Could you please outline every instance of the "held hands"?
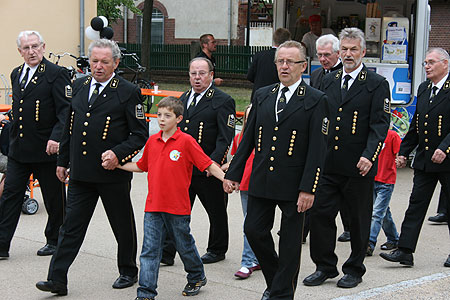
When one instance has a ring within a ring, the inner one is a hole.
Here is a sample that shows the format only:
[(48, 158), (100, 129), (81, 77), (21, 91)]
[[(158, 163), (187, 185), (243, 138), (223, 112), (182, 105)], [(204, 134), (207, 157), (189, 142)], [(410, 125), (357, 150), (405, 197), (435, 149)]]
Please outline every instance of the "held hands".
[(59, 143), (53, 140), (48, 140), (47, 146), (46, 148), (46, 152), (48, 155), (52, 155), (53, 154), (58, 153), (59, 149)]
[(446, 157), (446, 156), (445, 152), (439, 149), (436, 149), (431, 159), (433, 163), (440, 164), (443, 162)]
[(406, 167), (407, 159), (405, 156), (398, 156), (396, 159), (396, 167), (398, 168), (402, 168)]
[(312, 194), (305, 192), (301, 191), (299, 194), (298, 200), (297, 203), (297, 210), (299, 213), (304, 212), (307, 210), (312, 207), (314, 200), (314, 194)]
[(223, 188), (226, 193), (230, 194), (234, 191), (238, 192), (239, 190), (239, 182), (232, 181), (227, 179), (224, 179), (223, 184)]
[(102, 155), (102, 166), (107, 170), (114, 170), (119, 164), (118, 159), (114, 152), (111, 150), (106, 150)]
[(360, 175), (365, 176), (370, 170), (372, 166), (372, 162), (366, 158), (364, 157), (360, 157), (360, 159), (358, 163), (357, 162), (357, 167), (360, 171)]

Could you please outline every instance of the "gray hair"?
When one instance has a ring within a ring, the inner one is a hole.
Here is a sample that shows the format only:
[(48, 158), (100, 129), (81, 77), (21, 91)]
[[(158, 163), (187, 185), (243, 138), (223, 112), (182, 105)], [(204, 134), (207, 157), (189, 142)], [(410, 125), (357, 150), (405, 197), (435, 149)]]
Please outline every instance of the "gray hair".
[(340, 42), (342, 42), (343, 39), (359, 39), (360, 41), (361, 50), (366, 49), (366, 42), (364, 36), (364, 34), (359, 28), (353, 27), (349, 28), (345, 28), (340, 32), (339, 37)]
[(441, 60), (447, 60), (448, 66), (449, 69), (450, 67), (450, 57), (447, 51), (442, 48), (436, 47), (432, 47), (434, 48), (430, 48), (426, 51), (426, 55), (430, 54), (430, 53), (434, 52), (438, 54)]
[(197, 57), (193, 58), (189, 63), (189, 67), (188, 65), (189, 69), (190, 69), (191, 64), (196, 61), (206, 61), (208, 65), (209, 72), (213, 71), (213, 66), (210, 60), (204, 57)]
[(326, 45), (331, 44), (333, 52), (338, 52), (339, 50), (339, 40), (332, 34), (329, 34), (321, 36), (316, 40), (316, 50), (319, 46), (321, 47), (328, 46)]
[(283, 43), (276, 49), (275, 56), (275, 61), (276, 61), (278, 57), (278, 53), (281, 48), (296, 48), (299, 50), (300, 54), (301, 60), (306, 60), (306, 52), (305, 48), (302, 44), (298, 42), (293, 40), (290, 40)]
[(112, 53), (112, 57), (114, 60), (119, 59), (120, 61), (121, 56), (121, 52), (116, 42), (106, 39), (102, 38), (104, 39), (99, 39), (94, 41), (89, 45), (88, 52), (88, 56), (90, 59), (92, 52), (93, 48), (110, 48)]
[(42, 45), (44, 43), (44, 39), (43, 38), (39, 32), (34, 30), (30, 30), (28, 31), (24, 31), (20, 32), (17, 38), (17, 45), (19, 49), (21, 46), (21, 38), (25, 37), (25, 39), (29, 39), (27, 38), (31, 35), (36, 35), (39, 39), (39, 40)]

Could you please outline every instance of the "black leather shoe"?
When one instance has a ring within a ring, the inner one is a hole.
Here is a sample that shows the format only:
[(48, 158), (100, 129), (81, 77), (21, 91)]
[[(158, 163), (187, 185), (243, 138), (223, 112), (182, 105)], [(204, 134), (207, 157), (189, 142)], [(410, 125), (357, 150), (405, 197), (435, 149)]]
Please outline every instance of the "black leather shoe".
[(343, 288), (351, 288), (355, 287), (360, 283), (362, 282), (362, 278), (360, 277), (354, 276), (350, 274), (346, 274), (337, 282), (337, 286)]
[(9, 258), (9, 254), (8, 251), (4, 250), (0, 250), (0, 260), (4, 260)]
[(350, 233), (349, 231), (344, 231), (338, 238), (337, 240), (340, 242), (347, 242), (351, 240)]
[(121, 289), (133, 286), (137, 281), (137, 276), (134, 276), (120, 275), (113, 284), (112, 287), (116, 289)]
[(412, 253), (406, 253), (399, 249), (395, 249), (397, 250), (394, 250), (389, 253), (380, 253), (380, 256), (384, 259), (391, 262), (398, 262), (403, 265), (409, 266), (413, 266), (414, 265)]
[(442, 223), (447, 222), (448, 219), (446, 214), (442, 213), (438, 213), (437, 215), (429, 217), (428, 220), (428, 221), (438, 223)]
[(41, 248), (37, 251), (37, 255), (40, 256), (48, 256), (53, 255), (56, 249), (56, 247), (55, 245), (47, 244)]
[(201, 258), (202, 262), (205, 264), (209, 264), (218, 262), (225, 259), (225, 254), (217, 254), (210, 252), (206, 252)]
[(42, 291), (54, 293), (58, 295), (63, 296), (67, 295), (68, 291), (67, 290), (67, 285), (62, 283), (55, 282), (51, 280), (47, 281), (40, 281), (36, 283), (37, 290), (38, 289)]
[(322, 271), (318, 270), (313, 273), (305, 278), (303, 281), (303, 284), (307, 286), (317, 286), (322, 284), (326, 279), (333, 278), (339, 275), (339, 273), (338, 272), (330, 274), (326, 273)]
[(266, 289), (263, 294), (261, 300), (269, 300), (270, 296), (270, 290)]
[(450, 267), (450, 254), (444, 264), (445, 267)]

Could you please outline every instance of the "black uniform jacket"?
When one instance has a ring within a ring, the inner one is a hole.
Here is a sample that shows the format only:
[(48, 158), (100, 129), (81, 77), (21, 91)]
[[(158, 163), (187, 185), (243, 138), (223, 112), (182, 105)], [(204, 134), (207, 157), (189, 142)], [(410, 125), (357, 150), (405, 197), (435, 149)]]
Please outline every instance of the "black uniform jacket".
[[(319, 89), (323, 78), (325, 75), (325, 73), (323, 67), (320, 67), (311, 72), (310, 81), (310, 86), (315, 88)], [(332, 72), (334, 71), (342, 68), (342, 62), (339, 62), (339, 64), (332, 68), (331, 69), (330, 71)]]
[[(422, 83), (418, 89), (416, 110), (410, 125), (409, 131), (402, 141), (399, 154), (407, 157), (417, 145), (413, 168), (428, 172), (450, 172), (450, 75), (444, 84), (442, 88), (434, 98), (430, 105), (429, 100), (431, 93), (432, 83), (428, 80)], [(437, 148), (447, 153), (447, 158), (440, 164), (432, 163), (431, 158)]]
[(148, 130), (145, 119), (140, 88), (116, 75), (101, 92), (90, 108), (88, 102), (91, 76), (79, 79), (73, 83), (73, 96), (70, 109), (61, 141), (58, 159), (58, 166), (69, 167), (70, 160), (70, 175), (72, 179), (88, 182), (118, 182), (130, 180), (133, 174), (119, 169), (111, 170), (105, 170), (101, 165), (101, 154), (107, 150), (112, 150), (116, 155), (120, 164), (128, 163), (140, 150), (144, 146), (148, 136)]
[(363, 67), (361, 71), (347, 92), (345, 99), (341, 99), (341, 83), (342, 69), (326, 75), (322, 81), (321, 90), (327, 94), (330, 112), (330, 120), (327, 153), (323, 172), (347, 176), (360, 177), (359, 170), (356, 166), (361, 157), (365, 157), (373, 163), (372, 167), (366, 176), (373, 177), (377, 174), (377, 159), (387, 134), (390, 122), (390, 96), (389, 85), (385, 78)]
[(12, 110), (10, 114), (11, 119), (9, 157), (23, 163), (45, 162), (56, 161), (56, 155), (47, 156), (46, 149), (48, 140), (53, 140), (59, 142), (64, 125), (65, 117), (69, 108), (69, 100), (71, 96), (71, 85), (68, 72), (63, 68), (56, 65), (43, 58), (23, 92), (20, 90), (19, 79), (24, 65), (18, 67), (13, 70), (11, 74), (12, 90)]
[(255, 153), (248, 194), (258, 197), (286, 201), (297, 201), (300, 191), (315, 193), (322, 168), (326, 147), (327, 97), (324, 93), (312, 88), (302, 81), (277, 122), (275, 116), (275, 105), (279, 88), (279, 84), (268, 86), (257, 90), (255, 97), (256, 104), (252, 107), (247, 123), (243, 138), (226, 174), (225, 178), (235, 181), (240, 182), (248, 156), (255, 148)]
[(259, 88), (279, 82), (278, 74), (276, 66), (274, 60), (276, 48), (271, 48), (271, 49), (258, 52), (254, 55), (252, 63), (249, 69), (247, 75), (247, 79), (254, 84), (253, 85), (252, 96), (255, 92)]
[[(184, 132), (192, 136), (199, 144), (205, 153), (214, 161), (221, 165), (225, 164), (230, 145), (233, 139), (235, 130), (235, 103), (234, 99), (213, 85), (212, 85), (198, 102), (191, 117), (187, 118), (187, 102), (190, 95), (193, 91), (192, 89), (184, 93), (180, 98), (184, 106), (184, 112), (183, 119), (179, 124), (180, 129)], [(199, 175), (200, 171), (194, 167), (194, 175)]]

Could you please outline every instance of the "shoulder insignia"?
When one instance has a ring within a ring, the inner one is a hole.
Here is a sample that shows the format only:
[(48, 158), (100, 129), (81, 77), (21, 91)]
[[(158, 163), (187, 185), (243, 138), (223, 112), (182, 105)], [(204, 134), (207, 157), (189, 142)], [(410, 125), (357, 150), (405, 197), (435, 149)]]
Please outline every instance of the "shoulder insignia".
[(327, 117), (325, 117), (323, 118), (322, 127), (322, 132), (324, 135), (328, 135), (329, 123), (330, 123)]
[(299, 86), (298, 88), (297, 95), (300, 96), (304, 96), (306, 91), (306, 90), (305, 86)]
[(391, 103), (389, 98), (385, 98), (384, 101), (384, 112), (385, 112), (389, 114), (391, 113)]
[(41, 73), (45, 72), (45, 64), (43, 63), (41, 63), (38, 68), (38, 72)]
[(211, 88), (212, 89), (210, 89), (206, 92), (206, 96), (207, 98), (211, 98), (214, 94), (215, 90)]
[(279, 84), (278, 82), (273, 88), (271, 91), (272, 94), (276, 92), (277, 92), (278, 89), (280, 85)]
[(143, 105), (141, 104), (137, 104), (135, 107), (135, 115), (137, 119), (143, 119), (145, 118), (144, 109)]
[(68, 98), (72, 98), (72, 87), (70, 85), (66, 85), (65, 88), (65, 97)]
[(228, 126), (232, 128), (236, 127), (235, 126), (235, 118), (234, 114), (230, 114), (228, 117), (227, 126)]
[(116, 88), (118, 87), (119, 79), (115, 78), (113, 78), (110, 83), (110, 87), (112, 88)]
[(443, 89), (446, 90), (450, 88), (450, 80), (447, 80), (444, 84)]
[(367, 71), (363, 70), (359, 73), (358, 80), (363, 81), (365, 81), (367, 77)]
[(90, 83), (90, 82), (92, 78), (91, 76), (88, 76), (84, 83), (82, 84), (87, 85)]
[(342, 69), (338, 70), (338, 71), (335, 76), (336, 79), (339, 79), (341, 77), (342, 73)]

